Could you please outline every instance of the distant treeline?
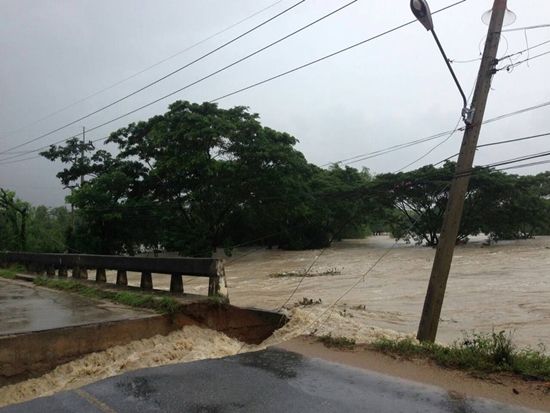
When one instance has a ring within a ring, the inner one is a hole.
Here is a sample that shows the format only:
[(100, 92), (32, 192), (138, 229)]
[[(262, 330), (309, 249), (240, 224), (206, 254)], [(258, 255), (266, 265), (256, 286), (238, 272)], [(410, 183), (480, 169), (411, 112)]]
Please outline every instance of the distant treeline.
[[(76, 208), (73, 216), (65, 208), (47, 209), (43, 207), (34, 208), (16, 199), (14, 194), (3, 191), (0, 213), (1, 249), (24, 249), (38, 251), (72, 251), (109, 254), (118, 253), (135, 254), (139, 248), (163, 249), (191, 256), (208, 256), (218, 247), (229, 249), (242, 245), (261, 245), (291, 249), (308, 249), (328, 246), (332, 241), (350, 237), (363, 237), (373, 232), (391, 232), (396, 238), (409, 238), (421, 243), (436, 245), (454, 166), (450, 161), (440, 168), (426, 166), (411, 172), (373, 176), (368, 171), (334, 165), (327, 170), (308, 163), (303, 154), (295, 149), (296, 138), (261, 125), (257, 116), (241, 106), (225, 110), (208, 103), (200, 104), (178, 101), (171, 105), (168, 112), (114, 131), (106, 141), (119, 147), (116, 154), (96, 149), (91, 142), (82, 143), (78, 138), (68, 140), (63, 146), (53, 146), (41, 155), (53, 161), (61, 161), (66, 167), (56, 175), (64, 186), (74, 188), (66, 200)], [(550, 173), (533, 176), (519, 176), (477, 167), (472, 173), (459, 240), (482, 232), (494, 239), (521, 238), (550, 233)], [(85, 177), (84, 185), (80, 185), (81, 176)]]

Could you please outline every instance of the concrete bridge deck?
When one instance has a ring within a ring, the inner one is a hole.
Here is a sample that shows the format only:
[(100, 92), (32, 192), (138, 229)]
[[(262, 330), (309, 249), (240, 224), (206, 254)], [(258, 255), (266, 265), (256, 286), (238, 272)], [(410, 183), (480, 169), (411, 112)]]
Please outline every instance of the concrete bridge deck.
[(27, 282), (12, 280), (0, 279), (0, 335), (16, 334), (35, 331), (42, 331), (51, 329), (76, 326), (100, 322), (137, 319), (154, 315), (152, 311), (135, 309), (115, 304), (105, 301), (94, 300), (79, 296), (49, 289), (37, 287)]

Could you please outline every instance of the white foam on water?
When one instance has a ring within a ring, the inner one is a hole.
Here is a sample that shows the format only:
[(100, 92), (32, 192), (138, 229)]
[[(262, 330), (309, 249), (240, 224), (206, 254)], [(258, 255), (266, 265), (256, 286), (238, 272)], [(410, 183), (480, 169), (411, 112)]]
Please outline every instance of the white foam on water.
[(78, 388), (96, 381), (138, 369), (199, 360), (220, 358), (244, 352), (257, 351), (305, 334), (313, 334), (319, 336), (330, 333), (334, 336), (344, 336), (355, 339), (358, 343), (370, 342), (379, 337), (400, 337), (404, 335), (391, 331), (369, 326), (331, 311), (324, 313), (325, 307), (315, 306), (315, 308), (297, 308), (287, 311), (290, 321), (260, 345), (248, 345), (219, 332), (195, 326), (187, 326), (166, 336), (157, 335), (151, 338), (134, 341), (128, 344), (113, 347), (103, 351), (89, 354), (78, 359), (59, 366), (43, 376), (0, 388), (0, 407), (54, 394), (60, 391)]

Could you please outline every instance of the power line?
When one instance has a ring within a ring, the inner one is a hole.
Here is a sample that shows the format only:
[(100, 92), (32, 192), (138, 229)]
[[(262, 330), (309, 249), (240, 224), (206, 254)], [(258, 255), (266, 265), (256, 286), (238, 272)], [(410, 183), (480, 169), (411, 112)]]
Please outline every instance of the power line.
[(506, 65), (500, 68), (494, 69), (498, 72), (499, 71), (505, 70), (509, 72), (513, 70), (516, 67), (524, 63), (547, 55), (550, 54), (550, 51), (546, 51), (537, 55), (529, 57), (523, 60)]
[[(500, 61), (519, 55), (539, 47), (546, 44), (550, 43), (550, 40), (548, 40), (526, 48), (520, 51), (498, 58), (497, 60)], [(469, 59), (467, 60), (449, 59), (450, 64), (451, 63), (457, 63), (462, 64), (471, 63), (479, 61), (481, 61), (482, 57), (478, 57), (478, 58)]]
[[(301, 32), (337, 13), (357, 2), (359, 0), (352, 0), (352, 1), (334, 10), (311, 22), (265, 46), (215, 71), (172, 92), (127, 113), (87, 130), (92, 131), (129, 115), (143, 109), (182, 91), (187, 89), (212, 77), (258, 54), (276, 45)], [(16, 157), (4, 158), (7, 160), (15, 158)], [(78, 137), (81, 134), (78, 134), (72, 137)], [(65, 141), (64, 139), (53, 144)], [(9, 151), (0, 152), (0, 154), (8, 152)], [(95, 141), (104, 140), (102, 138)], [(56, 131), (60, 130), (59, 127)], [(48, 134), (41, 136), (44, 137)]]
[(448, 135), (451, 131), (445, 131), (423, 138), (395, 145), (382, 149), (357, 155), (349, 158), (347, 158), (333, 162), (329, 162), (322, 165), (319, 167), (325, 167), (330, 165), (334, 165), (343, 164), (348, 165), (390, 153), (395, 151), (426, 142), (440, 138)]
[[(386, 35), (403, 28), (416, 22), (418, 20), (412, 20), (388, 30), (379, 34), (366, 39), (334, 52), (294, 68), (279, 74), (263, 80), (226, 94), (210, 101), (211, 102), (215, 102), (256, 87), (272, 81), (310, 66), (333, 57), (337, 55), (348, 51), (354, 48)], [(458, 5), (466, 1), (467, 0), (462, 0), (440, 9), (431, 14), (435, 14)]]
[[(442, 132), (422, 138), (387, 147), (379, 150), (364, 153), (333, 162), (324, 163), (321, 167), (342, 164), (348, 165), (370, 159), (423, 143), (449, 136), (450, 133), (464, 130), (464, 126), (455, 130), (451, 130)], [(511, 117), (549, 106), (550, 106), (550, 101), (539, 104), (514, 111), (508, 113), (484, 120), (482, 124), (492, 123)]]
[(535, 159), (537, 158), (550, 156), (550, 151), (545, 151), (547, 152), (541, 152), (510, 159), (505, 161), (495, 162), (485, 166), (487, 168), (494, 168), (498, 166), (508, 165), (511, 164), (528, 160)]
[(117, 104), (164, 80), (200, 61), (222, 49), (260, 28), (288, 12), (307, 0), (301, 0), (291, 6), (250, 29), (226, 42), (219, 46), (184, 65), (132, 92), (108, 104), (62, 126), (17, 145), (4, 151), (0, 152), (0, 154), (3, 154), (41, 139), (64, 129)]
[(548, 161), (541, 161), (524, 164), (510, 167), (505, 168), (501, 168), (497, 169), (499, 171), (515, 169), (517, 169), (534, 166), (545, 164), (550, 164), (550, 160), (546, 160)]
[[(451, 139), (454, 134), (458, 131), (462, 118), (462, 116), (460, 116), (457, 121), (454, 128), (444, 140), (435, 145), (431, 148), (425, 153), (418, 158), (399, 169), (397, 172), (400, 172), (409, 167), (428, 156), (431, 153)], [(475, 84), (472, 88), (467, 100), (470, 101), (475, 89)]]
[[(361, 154), (351, 157), (332, 162), (325, 163), (320, 167), (342, 164), (348, 165), (387, 154), (403, 149), (448, 136), (452, 131), (445, 131), (423, 138), (414, 140), (375, 151)], [(550, 101), (524, 108), (491, 118), (485, 120), (483, 124), (491, 123), (539, 109), (550, 106)], [(21, 159), (15, 159), (21, 156), (0, 159), (0, 166), (1, 166), (42, 158), (37, 155)], [(28, 154), (38, 152), (43, 149), (47, 149), (49, 145), (26, 152)], [(105, 140), (107, 138), (100, 138), (90, 141), (94, 143)], [(104, 125), (103, 124), (87, 130), (90, 131), (95, 130)], [(68, 139), (63, 139), (52, 144), (58, 144), (66, 141)], [(463, 130), (463, 127), (458, 129), (454, 132)], [(444, 160), (452, 159), (452, 156)], [(477, 147), (482, 147), (485, 145), (481, 145)]]
[[(523, 156), (501, 161), (499, 161), (488, 164), (477, 166), (475, 166), (471, 169), (463, 172), (459, 174), (455, 174), (452, 179), (465, 177), (474, 175), (479, 168), (486, 169), (494, 169), (499, 166), (503, 166), (525, 161), (538, 158), (550, 156), (550, 151), (546, 151), (544, 152), (540, 152), (533, 154)], [(502, 168), (497, 170), (518, 169), (519, 166), (514, 168)], [(526, 164), (520, 167), (525, 167), (532, 166), (531, 164)]]
[[(13, 164), (30, 160), (42, 158), (41, 157), (40, 155), (36, 155), (34, 156), (33, 156), (21, 159), (9, 160), (7, 162), (3, 162), (3, 160), (1, 160), (0, 167), (3, 166)], [(13, 158), (9, 158), (7, 159), (11, 159)]]
[[(480, 145), (477, 146), (476, 149), (480, 149), (480, 148), (499, 145), (528, 140), (534, 139), (542, 137), (550, 136), (550, 132), (548, 133), (544, 133), (525, 137), (506, 140), (489, 143)], [(460, 153), (456, 153), (453, 155), (448, 157), (443, 160), (438, 162), (432, 165), (436, 166), (449, 160), (453, 158), (459, 154)]]
[[(479, 172), (481, 168), (495, 168), (498, 166), (503, 166), (538, 158), (550, 156), (550, 151), (545, 151), (536, 153), (499, 161), (483, 165), (479, 165), (456, 176), (457, 177), (471, 176)], [(110, 207), (84, 208), (81, 210), (95, 212), (106, 212), (126, 210), (141, 210), (139, 209), (149, 210), (153, 208), (179, 209), (179, 206), (171, 204), (162, 204), (155, 202), (148, 202), (140, 205), (136, 204), (129, 205), (119, 204)], [(369, 188), (365, 187), (356, 189), (349, 191), (322, 191), (309, 193), (309, 195), (323, 197), (325, 196), (333, 198), (335, 196), (360, 196), (378, 194), (386, 194), (388, 190), (384, 189)], [(252, 242), (261, 240), (273, 236), (278, 235), (280, 231), (249, 241), (232, 246), (234, 247), (245, 246)], [(516, 169), (550, 162), (550, 161), (541, 161), (512, 167), (497, 169), (498, 170)], [(274, 200), (283, 199), (284, 196), (276, 197), (262, 197), (261, 200)], [(408, 184), (426, 182), (426, 180), (416, 181), (409, 179), (405, 181)], [(448, 179), (453, 179), (452, 173)], [(444, 159), (436, 164), (443, 163)]]
[[(412, 20), (374, 36), (368, 38), (364, 40), (309, 62), (277, 75), (227, 94), (209, 101), (212, 103), (269, 82), (325, 60), (386, 35), (403, 28), (416, 22), (416, 20)], [(86, 130), (91, 132), (109, 124), (132, 114), (163, 100), (193, 85), (189, 84), (168, 94), (117, 117)], [(432, 13), (435, 14), (449, 9), (465, 2), (467, 0), (461, 0)], [(28, 152), (28, 153), (37, 152), (48, 147), (69, 140), (63, 139), (58, 141)], [(1, 159), (0, 161), (6, 161), (17, 158), (17, 156)], [(100, 140), (105, 140), (108, 138), (102, 138), (91, 142), (96, 142)], [(80, 136), (80, 133), (73, 136), (69, 139)], [(1, 154), (7, 151), (0, 152)], [(10, 149), (16, 149), (16, 147)]]
[(524, 27), (514, 28), (501, 30), (501, 32), (505, 32), (522, 31), (535, 29), (542, 28), (546, 28), (550, 27), (550, 24), (540, 24), (542, 25), (537, 25)]
[(508, 59), (515, 56), (520, 55), (524, 53), (539, 47), (546, 44), (550, 43), (550, 40), (548, 40), (537, 44), (530, 47), (528, 47), (520, 51), (504, 56), (498, 59), (498, 61), (500, 61)]
[(306, 270), (301, 276), (299, 281), (289, 296), (289, 297), (275, 310), (279, 312), (283, 309), (285, 305), (289, 303), (293, 296), (294, 296), (313, 267), (319, 259), (326, 251), (332, 244), (335, 238), (340, 235), (345, 228), (356, 218), (360, 211), (359, 209), (355, 214), (340, 226), (340, 227), (332, 236), (325, 247), (321, 251), (319, 254), (317, 254), (311, 263)]
[(7, 135), (18, 132), (63, 112), (68, 109), (86, 101), (125, 82), (134, 78), (170, 60), (201, 45), (214, 38), (232, 29), (245, 22), (270, 9), (276, 6), (286, 0), (279, 0), (228, 26), (223, 29), (212, 34), (167, 57), (152, 64), (137, 72), (87, 96), (81, 99), (71, 103), (48, 114), (43, 117), (33, 121), (26, 125), (5, 133)]
[(409, 163), (397, 170), (397, 172), (400, 172), (409, 167), (428, 156), (430, 154), (434, 151), (439, 147), (446, 143), (449, 139), (451, 139), (453, 135), (457, 132), (459, 124), (461, 123), (462, 117), (460, 117), (455, 127), (447, 137), (442, 141), (438, 143), (431, 148), (425, 153), (411, 162)]

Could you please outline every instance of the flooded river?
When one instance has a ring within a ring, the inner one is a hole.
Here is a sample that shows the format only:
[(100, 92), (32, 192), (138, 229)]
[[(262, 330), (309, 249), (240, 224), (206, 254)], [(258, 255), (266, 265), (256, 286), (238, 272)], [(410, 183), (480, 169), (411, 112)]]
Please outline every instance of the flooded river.
[[(468, 245), (457, 247), (448, 283), (438, 335), (438, 341), (449, 343), (462, 337), (464, 331), (473, 330), (487, 332), (505, 330), (512, 331), (514, 340), (518, 345), (534, 347), (541, 343), (550, 348), (550, 236), (530, 240), (505, 242), (488, 247), (484, 246), (480, 238)], [(394, 245), (392, 240), (384, 236), (378, 236), (363, 240), (351, 240), (337, 243), (318, 257), (310, 273), (333, 272), (337, 274), (305, 278), (289, 304), (307, 298), (322, 301), (321, 307), (330, 305), (359, 280), (359, 284), (343, 297), (329, 314), (333, 317), (343, 315), (342, 326), (335, 332), (345, 334), (350, 327), (354, 330), (363, 325), (393, 330), (403, 333), (414, 333), (417, 328), (427, 287), (435, 250), (430, 248), (410, 246), (403, 244)], [(268, 251), (263, 250), (245, 256), (228, 267), (227, 272), (232, 304), (277, 309), (288, 297), (301, 279), (296, 277), (272, 278), (269, 274), (305, 270), (321, 251), (300, 252)], [(386, 253), (384, 257), (368, 274), (363, 275)]]
[[(324, 314), (317, 327), (329, 317), (343, 319), (342, 325), (337, 327), (334, 334), (351, 334), (361, 326), (371, 326), (414, 335), (418, 325), (434, 256), (435, 249), (398, 243), (386, 236), (376, 236), (361, 240), (347, 240), (336, 243), (327, 250), (293, 251), (246, 249), (235, 251), (232, 257), (227, 258), (226, 270), (231, 304), (268, 309), (280, 309), (300, 282), (300, 277), (273, 277), (277, 274), (304, 271), (312, 265), (309, 275), (327, 273), (327, 275), (305, 277), (286, 306), (291, 308), (305, 297), (322, 303), (305, 309), (319, 315), (360, 279), (360, 283)], [(504, 241), (492, 246), (483, 246), (483, 237), (473, 238), (468, 245), (456, 248), (439, 327), (438, 341), (449, 343), (462, 337), (464, 331), (512, 331), (517, 345), (534, 347), (541, 343), (550, 348), (550, 237), (540, 237), (530, 240)], [(192, 293), (207, 294), (207, 280), (185, 276), (185, 291)], [(169, 276), (160, 276), (154, 278), (155, 288), (169, 289)], [(139, 274), (129, 274), (129, 284), (139, 285)], [(384, 255), (366, 276), (368, 270)]]
[[(434, 249), (393, 243), (388, 237), (378, 236), (363, 240), (349, 240), (337, 243), (325, 251), (291, 251), (246, 249), (237, 251), (228, 261), (226, 271), (231, 302), (236, 305), (278, 310), (284, 304), (291, 319), (289, 324), (259, 346), (248, 346), (217, 332), (196, 327), (186, 327), (165, 337), (157, 336), (89, 355), (61, 366), (41, 377), (0, 389), (0, 405), (9, 404), (76, 387), (129, 370), (179, 362), (221, 357), (263, 348), (303, 334), (346, 336), (366, 343), (378, 337), (396, 337), (413, 336), (418, 324), (434, 254)], [(439, 341), (448, 343), (462, 337), (464, 331), (512, 331), (517, 345), (536, 347), (540, 342), (550, 348), (550, 237), (540, 237), (533, 240), (506, 242), (487, 247), (479, 240), (457, 248), (447, 289), (438, 336)], [(185, 277), (186, 292), (206, 294), (207, 279)], [(169, 276), (154, 277), (155, 288), (169, 288)], [(311, 266), (309, 277), (285, 276), (280, 274), (304, 271)], [(139, 285), (139, 274), (129, 274), (129, 284)], [(305, 306), (295, 306), (305, 298), (317, 304)]]

